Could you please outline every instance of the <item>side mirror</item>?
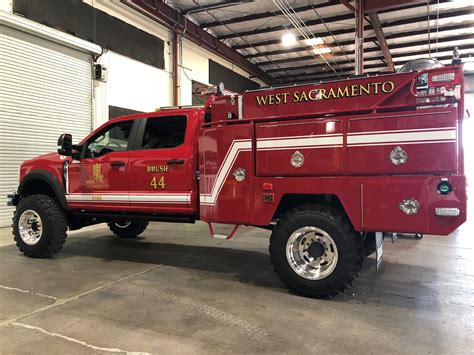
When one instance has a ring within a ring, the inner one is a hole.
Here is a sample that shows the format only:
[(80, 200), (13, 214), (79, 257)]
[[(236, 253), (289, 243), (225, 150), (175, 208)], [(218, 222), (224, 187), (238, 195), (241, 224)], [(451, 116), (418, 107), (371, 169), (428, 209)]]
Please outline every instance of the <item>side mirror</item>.
[(65, 134), (67, 133), (60, 135), (59, 140), (58, 138), (57, 150), (58, 154), (65, 156), (71, 156), (73, 153), (72, 135), (70, 134)]

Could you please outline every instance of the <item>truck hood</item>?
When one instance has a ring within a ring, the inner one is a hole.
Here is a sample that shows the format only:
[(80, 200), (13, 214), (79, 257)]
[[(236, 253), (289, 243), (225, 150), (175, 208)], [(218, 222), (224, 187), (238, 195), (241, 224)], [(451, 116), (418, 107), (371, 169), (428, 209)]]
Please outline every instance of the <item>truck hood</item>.
[(57, 163), (63, 161), (64, 159), (68, 157), (64, 157), (61, 160), (61, 156), (56, 152), (50, 152), (52, 153), (47, 153), (25, 161), (22, 163), (27, 165), (34, 162), (39, 161)]
[(46, 171), (56, 176), (59, 180), (62, 175), (62, 167), (64, 159), (65, 160), (69, 158), (61, 156), (55, 152), (46, 154), (41, 155), (30, 160), (25, 161), (21, 164), (19, 173), (20, 181), (29, 173), (38, 170)]

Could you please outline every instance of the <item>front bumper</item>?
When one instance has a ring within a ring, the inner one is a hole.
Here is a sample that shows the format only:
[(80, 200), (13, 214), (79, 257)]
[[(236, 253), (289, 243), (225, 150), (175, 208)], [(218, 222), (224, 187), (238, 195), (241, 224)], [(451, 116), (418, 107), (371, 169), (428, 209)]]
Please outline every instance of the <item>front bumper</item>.
[(20, 195), (15, 192), (12, 193), (7, 195), (6, 200), (8, 206), (17, 206), (19, 202), (20, 196)]

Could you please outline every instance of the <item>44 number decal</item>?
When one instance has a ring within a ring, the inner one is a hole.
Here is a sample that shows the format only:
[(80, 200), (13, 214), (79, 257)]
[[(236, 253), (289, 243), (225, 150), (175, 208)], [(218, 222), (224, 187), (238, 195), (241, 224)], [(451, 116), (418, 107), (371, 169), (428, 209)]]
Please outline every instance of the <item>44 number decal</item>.
[(153, 176), (153, 177), (150, 183), (150, 186), (155, 189), (159, 188), (164, 189), (165, 189), (166, 185), (164, 176), (162, 176), (158, 178), (157, 176)]

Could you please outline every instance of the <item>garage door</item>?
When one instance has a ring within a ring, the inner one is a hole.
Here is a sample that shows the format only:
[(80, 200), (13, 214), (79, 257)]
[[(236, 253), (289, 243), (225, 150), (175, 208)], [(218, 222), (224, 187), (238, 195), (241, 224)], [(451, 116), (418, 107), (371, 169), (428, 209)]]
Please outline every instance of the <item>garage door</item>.
[(33, 158), (38, 155), (56, 150), (58, 136), (65, 132), (71, 133), (77, 142), (91, 131), (92, 115), (92, 55), (4, 26), (0, 26), (0, 199), (0, 227), (11, 226), (12, 208), (6, 206), (5, 195), (17, 187), (18, 168), (22, 161)]

